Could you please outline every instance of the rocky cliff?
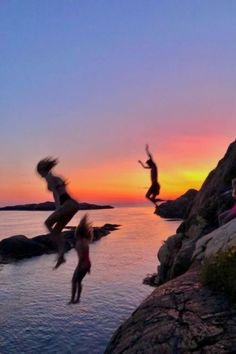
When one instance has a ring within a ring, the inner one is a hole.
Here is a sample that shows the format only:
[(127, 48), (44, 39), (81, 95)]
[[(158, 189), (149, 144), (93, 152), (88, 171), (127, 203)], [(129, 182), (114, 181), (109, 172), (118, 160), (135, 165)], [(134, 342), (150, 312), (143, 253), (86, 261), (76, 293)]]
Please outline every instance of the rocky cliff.
[(232, 206), (234, 202), (230, 193), (226, 193), (231, 189), (231, 181), (236, 175), (236, 140), (229, 147), (224, 157), (219, 162), (215, 169), (209, 174), (195, 198), (184, 221), (177, 230), (176, 234), (168, 238), (158, 252), (158, 258), (161, 264), (158, 268), (158, 276), (157, 283), (161, 284), (187, 271), (191, 264), (192, 256), (195, 249), (196, 242), (202, 237), (208, 233), (218, 228), (218, 216), (220, 212)]
[(139, 307), (118, 329), (113, 336), (105, 352), (107, 354), (135, 354), (139, 353), (156, 354), (181, 354), (194, 353), (217, 354), (236, 353), (236, 310), (232, 308), (228, 301), (223, 294), (216, 293), (202, 286), (198, 277), (197, 271), (192, 270), (181, 276), (157, 288)]
[(236, 245), (236, 219), (219, 228), (218, 221), (218, 214), (225, 209), (232, 206), (233, 200), (227, 191), (231, 189), (231, 181), (236, 175), (236, 140), (229, 147), (225, 155), (214, 170), (209, 174), (195, 198), (186, 218), (178, 229), (176, 234), (168, 238), (157, 254), (160, 261), (159, 271), (157, 279), (159, 286), (118, 329), (113, 336), (104, 353), (115, 354), (121, 353), (125, 354), (144, 353), (176, 354), (193, 353), (217, 354), (236, 353), (236, 308), (231, 304), (223, 292), (215, 292), (202, 285), (199, 276), (202, 261), (208, 257), (228, 248)]

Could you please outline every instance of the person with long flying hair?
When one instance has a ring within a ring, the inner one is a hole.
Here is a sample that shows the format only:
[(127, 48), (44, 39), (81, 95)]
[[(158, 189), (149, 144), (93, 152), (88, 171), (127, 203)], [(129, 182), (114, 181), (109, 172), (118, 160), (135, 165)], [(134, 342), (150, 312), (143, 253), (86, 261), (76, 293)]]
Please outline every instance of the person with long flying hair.
[(62, 178), (53, 174), (52, 169), (58, 164), (58, 160), (50, 157), (38, 161), (36, 169), (39, 175), (46, 180), (48, 190), (53, 193), (56, 209), (50, 216), (46, 219), (45, 224), (50, 233), (51, 240), (57, 244), (58, 252), (58, 256), (56, 264), (54, 268), (58, 268), (61, 264), (65, 262), (64, 251), (64, 239), (62, 233), (62, 231), (79, 209), (79, 203), (69, 195), (66, 189), (67, 185), (66, 181)]

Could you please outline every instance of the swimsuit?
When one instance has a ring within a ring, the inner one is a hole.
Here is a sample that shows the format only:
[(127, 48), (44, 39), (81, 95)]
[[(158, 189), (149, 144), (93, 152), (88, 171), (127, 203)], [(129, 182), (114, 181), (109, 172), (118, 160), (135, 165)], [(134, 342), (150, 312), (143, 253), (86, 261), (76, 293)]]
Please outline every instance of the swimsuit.
[(152, 184), (148, 191), (149, 194), (158, 195), (160, 192), (160, 186), (158, 182), (156, 182), (152, 183)]
[(71, 198), (69, 194), (65, 192), (64, 194), (63, 192), (63, 194), (59, 196), (59, 200), (61, 206), (62, 205), (68, 200), (71, 200)]
[(73, 275), (73, 279), (71, 280), (75, 281), (76, 280), (77, 282), (81, 282), (87, 273), (90, 273), (91, 265), (90, 260), (89, 263), (85, 266), (81, 266), (81, 265), (77, 267), (77, 268)]

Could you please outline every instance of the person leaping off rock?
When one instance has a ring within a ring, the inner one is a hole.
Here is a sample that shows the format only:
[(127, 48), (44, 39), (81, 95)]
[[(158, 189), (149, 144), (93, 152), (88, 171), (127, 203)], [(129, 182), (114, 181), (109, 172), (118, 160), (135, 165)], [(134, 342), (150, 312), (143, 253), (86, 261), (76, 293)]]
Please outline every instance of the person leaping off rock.
[(146, 198), (150, 200), (156, 207), (156, 203), (160, 200), (157, 198), (155, 198), (159, 195), (160, 191), (160, 185), (158, 181), (158, 172), (156, 163), (153, 160), (151, 153), (150, 153), (148, 144), (147, 143), (145, 148), (148, 158), (147, 162), (146, 160), (146, 165), (140, 160), (138, 160), (142, 167), (146, 169), (150, 169), (151, 175), (151, 185), (146, 194)]
[(50, 233), (51, 240), (57, 244), (58, 252), (58, 256), (56, 264), (54, 268), (58, 268), (61, 264), (65, 262), (64, 253), (65, 253), (64, 246), (65, 242), (62, 233), (62, 231), (79, 209), (79, 205), (77, 201), (72, 198), (68, 193), (66, 189), (67, 184), (64, 179), (53, 174), (52, 169), (58, 164), (58, 160), (50, 157), (48, 157), (38, 162), (36, 169), (39, 175), (46, 180), (48, 190), (53, 193), (53, 195), (55, 202), (56, 210), (46, 219), (45, 224)]

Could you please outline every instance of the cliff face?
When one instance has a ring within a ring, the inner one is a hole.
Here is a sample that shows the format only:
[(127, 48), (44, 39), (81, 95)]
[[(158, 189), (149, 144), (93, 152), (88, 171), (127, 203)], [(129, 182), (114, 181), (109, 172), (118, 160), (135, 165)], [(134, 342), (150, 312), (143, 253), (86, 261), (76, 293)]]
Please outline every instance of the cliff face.
[(192, 257), (196, 243), (199, 239), (208, 233), (218, 228), (218, 216), (220, 212), (232, 206), (233, 201), (230, 194), (224, 194), (226, 191), (231, 189), (231, 181), (236, 175), (236, 140), (229, 147), (224, 157), (219, 162), (216, 168), (209, 174), (195, 198), (187, 217), (177, 230), (176, 234), (167, 239), (158, 252), (158, 256), (160, 263), (158, 270), (158, 276), (157, 283), (161, 284), (177, 276), (182, 274), (189, 269), (192, 261)]
[(223, 226), (200, 239), (197, 243), (193, 257), (194, 265), (184, 274), (158, 287), (118, 329), (113, 336), (107, 348), (105, 353), (113, 354), (124, 353), (130, 354), (139, 353), (161, 353), (171, 354), (176, 353), (181, 354), (194, 352), (195, 353), (215, 354), (232, 353), (236, 353), (236, 308), (232, 307), (228, 300), (223, 293), (217, 293), (200, 284), (198, 272), (199, 264), (204, 258), (214, 254), (218, 251), (236, 245), (236, 219)]
[(172, 354), (201, 353), (212, 354), (235, 353), (236, 347), (236, 311), (232, 309), (228, 302), (223, 295), (214, 293), (200, 284), (196, 271), (188, 271), (187, 273), (157, 288), (139, 307), (131, 316), (131, 317), (120, 326), (113, 336), (105, 352), (107, 354), (116, 354), (121, 353), (134, 354), (138, 353), (161, 354)]
[(236, 310), (229, 302), (224, 294), (214, 292), (201, 284), (198, 273), (201, 261), (207, 257), (236, 244), (236, 219), (218, 228), (217, 215), (224, 209), (230, 207), (232, 203), (231, 194), (221, 194), (231, 188), (231, 181), (236, 175), (236, 141), (229, 146), (224, 157), (209, 175), (197, 195), (186, 219), (179, 227), (176, 234), (168, 238), (158, 253), (160, 264), (158, 277), (160, 285), (118, 329), (113, 336), (104, 353), (114, 354), (123, 353), (131, 354), (138, 353), (163, 353), (169, 354), (196, 353), (217, 354), (236, 353)]

